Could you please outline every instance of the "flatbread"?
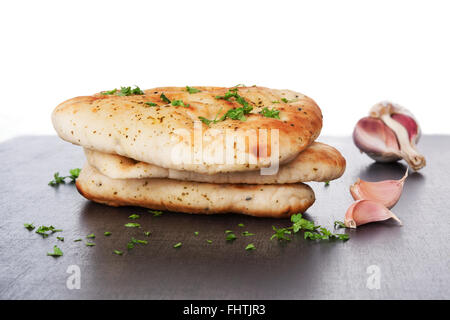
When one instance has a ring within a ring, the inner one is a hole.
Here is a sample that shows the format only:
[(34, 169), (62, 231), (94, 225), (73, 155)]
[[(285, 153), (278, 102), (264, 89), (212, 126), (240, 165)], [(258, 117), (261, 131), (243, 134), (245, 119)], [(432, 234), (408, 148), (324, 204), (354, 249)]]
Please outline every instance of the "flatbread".
[(283, 218), (299, 212), (303, 212), (313, 204), (315, 199), (313, 190), (305, 184), (265, 185), (222, 184), (200, 183), (167, 179), (112, 179), (105, 176), (89, 165), (85, 165), (76, 181), (77, 190), (87, 199), (112, 206), (139, 206), (157, 210), (162, 210), (200, 214), (237, 213), (261, 217)]
[[(52, 122), (59, 136), (66, 141), (91, 149), (106, 153), (116, 154), (164, 168), (190, 171), (207, 174), (253, 170), (271, 165), (271, 155), (281, 163), (289, 162), (310, 145), (319, 136), (322, 125), (322, 112), (313, 100), (299, 93), (288, 90), (276, 90), (257, 86), (233, 88), (253, 109), (250, 114), (245, 115), (246, 121), (228, 119), (207, 125), (200, 121), (199, 116), (211, 120), (218, 119), (229, 110), (243, 107), (234, 97), (227, 100), (216, 98), (226, 94), (230, 88), (207, 87), (197, 87), (201, 92), (190, 94), (185, 88), (167, 87), (146, 90), (144, 95), (123, 96), (98, 94), (74, 98), (61, 103), (52, 113)], [(175, 155), (194, 154), (194, 128), (196, 124), (203, 132), (202, 153), (209, 156), (199, 159), (181, 159)], [(239, 153), (239, 144), (231, 144), (230, 156), (226, 162), (224, 157), (214, 158), (224, 148), (226, 130), (245, 141), (241, 154)], [(268, 138), (260, 137), (257, 144), (251, 144), (247, 136), (253, 132), (259, 134), (265, 130)], [(265, 108), (278, 110), (280, 119), (263, 116), (261, 113)], [(181, 100), (186, 107), (169, 105), (160, 98), (162, 92), (171, 101)], [(146, 102), (159, 104), (152, 108)], [(275, 139), (276, 135), (274, 129), (278, 129), (279, 139)], [(244, 158), (238, 158), (242, 154)]]
[(218, 183), (272, 184), (281, 184), (314, 181), (324, 182), (333, 180), (339, 178), (345, 172), (346, 162), (338, 150), (328, 145), (319, 142), (315, 142), (303, 151), (292, 161), (281, 166), (275, 174), (271, 175), (261, 175), (261, 170), (229, 173), (218, 173), (209, 175), (195, 172), (163, 168), (158, 166), (138, 161), (125, 157), (117, 155), (104, 153), (93, 150), (85, 149), (85, 153), (89, 164), (94, 167), (104, 175), (114, 179), (166, 178), (187, 181)]

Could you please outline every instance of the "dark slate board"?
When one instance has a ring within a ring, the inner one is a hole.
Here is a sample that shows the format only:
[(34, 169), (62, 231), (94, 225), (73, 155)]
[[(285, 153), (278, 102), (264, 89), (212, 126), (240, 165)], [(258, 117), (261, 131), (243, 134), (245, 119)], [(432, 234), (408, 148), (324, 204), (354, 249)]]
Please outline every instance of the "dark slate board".
[[(449, 222), (450, 170), (448, 170), (450, 136), (425, 136), (419, 146), (427, 157), (428, 166), (407, 179), (403, 196), (393, 210), (405, 224), (402, 228), (392, 221), (368, 225), (349, 232), (351, 239), (347, 242), (310, 242), (296, 235), (289, 244), (270, 240), (272, 226), (287, 226), (286, 220), (260, 219), (237, 215), (208, 216), (168, 213), (155, 218), (143, 209), (130, 207), (114, 208), (89, 202), (79, 195), (74, 186), (69, 184), (54, 189), (47, 185), (54, 172), (67, 173), (70, 168), (81, 167), (84, 162), (82, 150), (55, 137), (20, 137), (0, 144), (0, 232), (2, 239), (0, 246), (0, 299), (282, 299), (301, 299), (446, 298), (450, 298), (449, 254), (450, 244)], [(342, 178), (325, 187), (323, 183), (311, 183), (318, 199), (305, 216), (331, 229), (334, 220), (341, 220), (352, 201), (348, 188), (359, 177), (369, 180), (401, 178), (406, 167), (401, 163), (387, 165), (374, 163), (354, 147), (350, 138), (325, 138), (318, 139), (336, 146), (347, 159), (347, 170)], [(65, 230), (46, 239), (23, 228), (23, 222), (34, 222), (36, 226), (52, 224)], [(66, 286), (69, 265), (79, 265), (81, 272), (81, 289), (69, 290)], [(368, 289), (366, 285), (369, 275), (366, 270), (371, 264), (380, 267), (380, 289)], [(126, 252), (126, 244), (132, 236), (143, 239), (143, 230), (150, 230), (149, 244)], [(227, 228), (239, 232), (246, 230), (255, 233), (254, 237), (239, 237), (234, 243), (226, 243), (224, 232)], [(143, 214), (139, 221), (144, 228), (140, 230), (123, 227), (131, 213)], [(72, 242), (77, 238), (82, 238), (91, 233), (96, 233), (95, 247), (86, 247), (84, 242)], [(56, 259), (46, 255), (56, 243), (63, 251), (65, 256)], [(250, 252), (243, 249), (251, 241), (258, 249)], [(124, 256), (113, 255), (113, 249), (125, 250)], [(172, 248), (177, 241), (184, 243), (180, 249)], [(65, 237), (65, 242), (56, 241), (57, 234)], [(103, 231), (111, 231), (113, 236), (103, 237)], [(238, 228), (238, 223), (245, 223), (245, 228)], [(194, 231), (199, 231), (199, 236), (194, 236)], [(214, 240), (208, 245), (206, 239)]]

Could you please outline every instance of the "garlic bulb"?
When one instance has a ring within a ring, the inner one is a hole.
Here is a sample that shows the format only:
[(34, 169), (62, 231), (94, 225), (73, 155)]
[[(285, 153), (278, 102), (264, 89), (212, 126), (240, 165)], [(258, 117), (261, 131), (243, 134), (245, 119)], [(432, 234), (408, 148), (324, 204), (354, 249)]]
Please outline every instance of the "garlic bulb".
[(406, 109), (398, 105), (387, 102), (382, 102), (373, 106), (369, 114), (371, 116), (360, 119), (356, 125), (353, 134), (353, 139), (356, 146), (370, 157), (379, 162), (392, 162), (404, 159), (412, 169), (418, 170), (426, 165), (425, 157), (416, 150), (416, 144), (420, 138), (421, 132), (418, 123), (412, 114)]
[(348, 209), (345, 216), (344, 223), (346, 227), (351, 228), (356, 228), (357, 226), (372, 222), (383, 221), (392, 218), (397, 221), (400, 225), (402, 224), (399, 218), (382, 204), (371, 200), (358, 200), (351, 205)]
[(387, 180), (375, 182), (370, 182), (359, 179), (350, 187), (350, 191), (354, 200), (371, 200), (379, 203), (390, 209), (397, 203), (401, 195), (403, 188), (404, 182), (408, 175), (408, 169), (404, 176), (399, 180)]

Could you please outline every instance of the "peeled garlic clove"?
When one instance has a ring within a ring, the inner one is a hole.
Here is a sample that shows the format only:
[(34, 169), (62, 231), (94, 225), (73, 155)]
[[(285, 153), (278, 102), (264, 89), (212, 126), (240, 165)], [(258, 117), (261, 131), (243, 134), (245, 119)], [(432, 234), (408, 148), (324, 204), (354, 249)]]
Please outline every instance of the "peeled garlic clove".
[(381, 162), (393, 162), (404, 158), (415, 171), (421, 168), (426, 164), (424, 156), (418, 153), (415, 146), (420, 137), (421, 133), (418, 123), (412, 114), (406, 109), (398, 105), (387, 102), (375, 104), (370, 111), (370, 117), (365, 117), (358, 122), (353, 133), (353, 139), (357, 147), (375, 160)]
[(350, 191), (354, 200), (371, 200), (382, 204), (389, 209), (393, 207), (398, 201), (401, 195), (403, 188), (404, 182), (408, 175), (408, 169), (404, 176), (399, 180), (387, 180), (376, 182), (370, 182), (359, 179), (350, 187)]
[(398, 222), (401, 226), (402, 223), (399, 218), (382, 204), (371, 200), (358, 200), (350, 206), (346, 213), (344, 221), (345, 226), (349, 228), (355, 228), (358, 226), (372, 222), (383, 221), (392, 218)]

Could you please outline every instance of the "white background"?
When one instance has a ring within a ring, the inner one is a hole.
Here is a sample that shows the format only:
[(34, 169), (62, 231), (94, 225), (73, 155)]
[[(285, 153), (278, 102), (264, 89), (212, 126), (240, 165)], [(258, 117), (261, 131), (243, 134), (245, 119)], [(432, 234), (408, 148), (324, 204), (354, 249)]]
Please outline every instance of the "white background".
[(0, 9), (0, 141), (21, 134), (54, 134), (49, 115), (57, 104), (69, 98), (127, 85), (138, 85), (142, 88), (171, 85), (203, 85), (232, 86), (240, 83), (292, 89), (310, 96), (318, 102), (324, 114), (323, 135), (349, 135), (358, 119), (366, 114), (369, 108), (378, 101), (388, 99), (407, 107), (417, 116), (425, 133), (450, 133), (450, 1), (243, 1), (60, 1), (54, 1), (1, 1)]

